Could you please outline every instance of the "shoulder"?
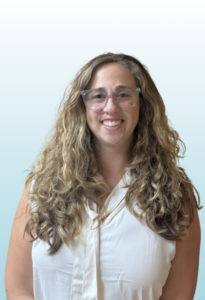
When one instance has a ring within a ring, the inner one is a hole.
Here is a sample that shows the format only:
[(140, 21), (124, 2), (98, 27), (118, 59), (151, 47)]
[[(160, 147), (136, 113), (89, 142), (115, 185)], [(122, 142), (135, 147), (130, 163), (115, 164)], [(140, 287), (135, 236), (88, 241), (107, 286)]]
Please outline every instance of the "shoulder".
[[(160, 300), (182, 299), (192, 300), (194, 296), (197, 282), (199, 262), (200, 249), (201, 237), (201, 231), (199, 218), (197, 208), (195, 204), (193, 204), (193, 210), (194, 214), (193, 221), (189, 228), (189, 232), (185, 239), (180, 242), (176, 242), (176, 253), (174, 259), (172, 260), (172, 264), (168, 278), (163, 288), (162, 298), (161, 296)], [(184, 210), (185, 214), (189, 214), (189, 210), (185, 205)]]
[(7, 297), (14, 298), (22, 293), (31, 296), (32, 294), (32, 264), (31, 253), (32, 243), (30, 242), (31, 238), (26, 232), (24, 236), (25, 225), (31, 216), (26, 212), (26, 209), (29, 197), (29, 193), (31, 188), (31, 184), (28, 184), (24, 190), (17, 209), (16, 214), (14, 219), (11, 233), (6, 265), (5, 274), (5, 281), (6, 291)]

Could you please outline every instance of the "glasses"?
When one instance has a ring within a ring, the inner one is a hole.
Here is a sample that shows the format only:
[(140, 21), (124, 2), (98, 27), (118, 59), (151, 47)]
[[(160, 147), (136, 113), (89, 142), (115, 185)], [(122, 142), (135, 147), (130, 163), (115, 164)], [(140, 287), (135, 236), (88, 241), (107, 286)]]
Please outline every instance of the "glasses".
[(113, 100), (116, 105), (117, 106), (123, 109), (128, 109), (134, 107), (136, 104), (138, 99), (137, 95), (141, 92), (141, 88), (135, 88), (137, 89), (126, 87), (122, 87), (124, 88), (119, 88), (110, 95), (103, 89), (97, 89), (80, 91), (85, 105), (88, 109), (93, 110), (100, 110), (104, 108), (107, 104), (109, 98), (112, 97)]

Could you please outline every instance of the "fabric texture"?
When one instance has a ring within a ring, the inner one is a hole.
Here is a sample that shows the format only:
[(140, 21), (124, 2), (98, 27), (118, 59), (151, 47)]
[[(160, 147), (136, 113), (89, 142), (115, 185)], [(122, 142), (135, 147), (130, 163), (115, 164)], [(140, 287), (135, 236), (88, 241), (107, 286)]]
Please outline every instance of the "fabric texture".
[[(124, 197), (128, 188), (124, 188), (125, 182), (129, 182), (130, 178), (127, 172), (108, 197), (105, 203), (105, 211), (110, 213), (101, 227), (96, 227), (96, 219), (97, 213), (88, 206), (85, 207), (84, 220), (84, 224), (80, 241), (72, 244), (69, 248), (64, 244), (55, 255), (49, 256), (47, 252), (49, 247), (47, 243), (41, 240), (37, 240), (33, 243), (32, 252), (33, 268), (34, 296), (36, 300), (54, 300), (58, 299), (67, 300), (153, 300), (159, 300), (162, 293), (162, 289), (168, 276), (172, 261), (175, 255), (176, 249), (176, 242), (167, 240), (152, 231), (146, 224), (144, 218), (141, 223), (129, 212), (125, 205)], [(136, 209), (139, 213), (139, 209), (136, 205)]]

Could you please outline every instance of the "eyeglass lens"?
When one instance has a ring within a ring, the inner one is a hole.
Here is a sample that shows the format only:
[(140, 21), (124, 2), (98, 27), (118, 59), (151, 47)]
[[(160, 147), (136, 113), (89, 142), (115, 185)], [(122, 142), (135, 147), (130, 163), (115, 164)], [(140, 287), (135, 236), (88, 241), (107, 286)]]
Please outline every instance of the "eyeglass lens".
[[(135, 105), (136, 103), (137, 95), (135, 90), (127, 88), (122, 88), (113, 93), (113, 99), (117, 105), (121, 107), (122, 108), (129, 108)], [(106, 91), (92, 90), (85, 94), (85, 102), (87, 107), (91, 109), (96, 110), (100, 109), (104, 107), (107, 100), (108, 95)]]

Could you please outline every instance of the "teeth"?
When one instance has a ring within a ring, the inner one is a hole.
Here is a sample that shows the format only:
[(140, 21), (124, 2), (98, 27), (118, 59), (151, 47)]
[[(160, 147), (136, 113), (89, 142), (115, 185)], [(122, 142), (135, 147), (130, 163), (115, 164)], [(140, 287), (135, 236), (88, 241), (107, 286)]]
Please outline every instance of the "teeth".
[(121, 123), (121, 119), (120, 121), (103, 121), (103, 124), (110, 127), (116, 126), (120, 124)]

